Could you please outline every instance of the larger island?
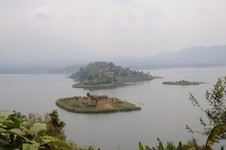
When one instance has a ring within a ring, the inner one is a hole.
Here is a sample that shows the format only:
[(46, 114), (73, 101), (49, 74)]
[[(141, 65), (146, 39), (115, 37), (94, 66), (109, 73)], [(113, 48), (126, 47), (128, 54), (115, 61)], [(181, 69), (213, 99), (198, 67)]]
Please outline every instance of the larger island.
[(112, 62), (93, 62), (88, 65), (84, 68), (79, 68), (81, 69), (77, 72), (71, 75), (70, 78), (74, 79), (77, 83), (72, 86), (75, 88), (85, 88), (89, 89), (104, 88), (109, 88), (116, 87), (124, 85), (129, 82), (136, 82), (150, 80), (157, 78), (147, 73), (137, 71), (133, 71), (128, 68), (122, 68), (124, 67), (114, 65)]
[(79, 96), (64, 98), (59, 99), (56, 101), (56, 105), (68, 111), (79, 113), (104, 113), (113, 112), (126, 111), (139, 110), (142, 108), (126, 101), (123, 101), (117, 98), (111, 98), (106, 95), (91, 95), (88, 93), (87, 92), (87, 96), (83, 97)]

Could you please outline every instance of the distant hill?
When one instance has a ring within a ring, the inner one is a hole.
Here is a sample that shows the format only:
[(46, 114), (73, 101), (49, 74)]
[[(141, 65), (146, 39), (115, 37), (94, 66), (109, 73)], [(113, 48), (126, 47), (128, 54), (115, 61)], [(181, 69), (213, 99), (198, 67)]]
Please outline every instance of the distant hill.
[(50, 72), (51, 73), (71, 73), (78, 72), (80, 68), (80, 67), (84, 67), (86, 65), (70, 65), (68, 66), (56, 69)]
[(168, 67), (172, 68), (177, 67), (200, 67), (221, 66), (226, 66), (226, 44), (222, 46), (201, 47), (193, 47), (185, 49), (180, 51), (168, 53), (164, 53), (156, 55), (144, 57), (142, 59), (138, 60), (137, 61), (137, 65), (138, 64), (144, 68), (161, 68)]
[(57, 71), (55, 70), (60, 70), (61, 67), (54, 66), (42, 65), (16, 65), (18, 64), (11, 65), (13, 64), (7, 65), (1, 65), (0, 63), (0, 74), (36, 74), (51, 73)]
[[(190, 67), (203, 67), (222, 66), (226, 66), (226, 45), (219, 46), (203, 47), (193, 47), (178, 51), (174, 52), (166, 53), (143, 57), (124, 57), (108, 55), (100, 53), (90, 50), (76, 46), (70, 43), (68, 43), (66, 47), (62, 46), (62, 41), (57, 43), (58, 45), (51, 48), (56, 47), (55, 51), (59, 51), (62, 49), (66, 49), (69, 51), (73, 51), (74, 48), (81, 51), (74, 53), (65, 53), (60, 55), (59, 57), (53, 58), (51, 56), (43, 55), (42, 57), (34, 54), (28, 56), (30, 57), (28, 60), (21, 56), (20, 60), (15, 59), (15, 62), (6, 62), (3, 60), (8, 58), (5, 56), (11, 57), (11, 55), (5, 55), (0, 61), (0, 74), (13, 74), (36, 73), (71, 73), (79, 71), (80, 67), (84, 67), (88, 62), (95, 61), (108, 61), (124, 67), (128, 67), (133, 70), (155, 69), (158, 68), (167, 68)], [(39, 46), (33, 46), (34, 49)], [(25, 60), (29, 62), (23, 62), (22, 60)], [(50, 44), (51, 47), (54, 44)], [(19, 45), (18, 48), (22, 48)], [(65, 59), (61, 60), (60, 58)], [(29, 60), (35, 61), (33, 62)]]

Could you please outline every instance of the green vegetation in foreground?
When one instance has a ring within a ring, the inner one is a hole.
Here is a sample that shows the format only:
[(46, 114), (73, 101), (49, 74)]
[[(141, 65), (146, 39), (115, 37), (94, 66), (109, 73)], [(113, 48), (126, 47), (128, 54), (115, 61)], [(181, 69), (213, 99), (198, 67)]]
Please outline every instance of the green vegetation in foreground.
[(15, 149), (26, 150), (39, 150), (41, 149), (46, 150), (59, 149), (63, 150), (65, 149), (72, 150), (72, 146), (65, 142), (65, 136), (63, 130), (62, 130), (65, 125), (65, 123), (59, 120), (58, 115), (56, 111), (54, 111), (47, 116), (45, 117), (45, 121), (43, 121), (40, 117), (39, 120), (31, 114), (28, 118), (24, 116), (19, 113), (12, 111), (0, 111), (0, 149), (3, 150), (11, 150)]
[(111, 112), (128, 111), (139, 110), (142, 108), (140, 107), (139, 107), (134, 104), (124, 101), (122, 101), (116, 98), (111, 98), (97, 99), (93, 100), (89, 97), (88, 96), (86, 97), (75, 97), (63, 98), (59, 99), (56, 101), (56, 105), (64, 109), (72, 112), (83, 113), (106, 113)]
[(176, 82), (170, 81), (165, 81), (161, 84), (177, 85), (198, 85), (203, 84), (203, 82), (199, 82), (191, 81), (182, 80), (180, 81), (174, 81)]
[[(202, 145), (202, 146), (198, 144), (197, 140), (193, 139), (194, 140), (189, 140), (187, 144), (182, 144), (181, 140), (178, 145), (177, 147), (173, 142), (167, 142), (167, 143), (166, 147), (164, 147), (162, 142), (159, 138), (157, 139), (159, 143), (158, 146), (150, 148), (150, 147), (146, 145), (145, 147), (143, 146), (141, 142), (139, 142), (139, 150), (215, 150), (211, 147), (216, 143), (219, 143), (219, 141), (226, 131), (226, 124), (221, 124), (212, 128), (210, 132), (206, 141), (205, 145)], [(221, 146), (221, 150), (224, 150), (224, 146)]]
[(87, 148), (81, 148), (76, 145), (73, 141), (66, 141), (66, 137), (64, 132), (64, 128), (66, 124), (60, 120), (58, 114), (56, 110), (54, 110), (50, 113), (43, 116), (37, 114), (31, 113), (27, 116), (23, 115), (19, 112), (11, 111), (0, 110), (0, 150), (95, 150), (95, 148), (91, 146)]
[[(19, 150), (83, 150), (96, 150), (92, 146), (83, 149), (76, 146), (73, 141), (66, 142), (66, 137), (64, 131), (65, 123), (59, 119), (57, 111), (55, 110), (50, 113), (45, 115), (44, 118), (35, 114), (30, 114), (26, 117), (18, 112), (12, 111), (4, 111), (0, 110), (0, 150), (12, 150), (10, 149)], [(158, 137), (159, 144), (154, 147), (144, 146), (140, 141), (138, 149), (141, 150), (213, 150), (212, 146), (220, 140), (226, 140), (226, 103), (225, 105), (226, 99), (225, 100), (226, 90), (226, 77), (219, 79), (211, 91), (206, 91), (206, 99), (210, 107), (204, 108), (194, 96), (190, 93), (190, 99), (193, 105), (198, 107), (204, 112), (207, 117), (207, 122), (200, 118), (200, 124), (204, 126), (204, 131), (200, 132), (202, 135), (206, 135), (207, 139), (205, 145), (199, 145), (195, 139), (191, 140), (186, 144), (182, 144), (180, 141), (178, 145), (176, 145), (172, 142), (168, 142), (165, 147)], [(74, 97), (72, 98), (67, 98), (58, 100), (59, 102), (63, 100), (65, 101), (70, 100), (74, 101), (82, 97)], [(94, 105), (92, 104), (81, 103), (81, 105), (86, 105), (90, 107), (94, 107)], [(187, 125), (187, 129), (193, 133), (196, 133), (190, 129)], [(220, 150), (224, 150), (224, 146), (222, 146)], [(111, 106), (107, 103), (105, 103), (109, 107)], [(87, 92), (87, 96), (92, 97), (88, 94)]]
[[(202, 105), (199, 100), (198, 101), (194, 95), (190, 93), (189, 101), (190, 100), (192, 104), (192, 105), (197, 107), (204, 113), (205, 117), (201, 116), (199, 120), (201, 125), (203, 126), (203, 130), (201, 131), (197, 131), (199, 133), (203, 135), (209, 135), (210, 132), (212, 128), (221, 124), (226, 124), (226, 81), (226, 77), (222, 77), (224, 78), (219, 78), (218, 80), (211, 90), (207, 90), (205, 94), (205, 98), (207, 103), (204, 104), (206, 105)], [(192, 133), (196, 133), (196, 131), (194, 131), (187, 125), (187, 129)], [(226, 140), (226, 131), (223, 136), (221, 138)]]
[[(56, 109), (49, 114), (45, 114), (44, 118), (36, 114), (30, 114), (26, 117), (27, 116), (22, 115), (18, 112), (12, 111), (0, 111), (0, 150), (9, 150), (13, 149), (18, 150), (96, 150), (91, 145), (87, 148), (80, 148), (72, 141), (66, 142), (66, 137), (63, 130), (65, 123), (59, 119)], [(222, 136), (226, 131), (226, 124), (221, 124), (212, 128), (210, 132), (206, 141), (205, 145), (199, 145), (195, 139), (189, 141), (185, 144), (180, 143), (176, 145), (172, 142), (167, 142), (167, 145), (165, 147), (159, 138), (158, 139), (159, 144), (154, 147), (144, 146), (140, 141), (137, 149), (142, 150), (213, 150), (212, 145), (219, 142)], [(221, 147), (221, 150), (224, 150), (224, 147)], [(97, 149), (100, 150), (100, 148)]]
[(104, 62), (95, 62), (90, 64), (84, 68), (80, 68), (78, 72), (71, 75), (70, 78), (74, 79), (74, 80), (80, 82), (78, 83), (73, 85), (73, 87), (78, 88), (85, 88), (89, 89), (98, 88), (111, 88), (125, 85), (125, 83), (130, 82), (137, 82), (142, 81), (151, 80), (158, 77), (156, 77), (152, 76), (147, 73), (137, 71), (133, 71), (128, 68), (123, 68), (119, 66), (114, 65), (111, 61), (110, 63)]

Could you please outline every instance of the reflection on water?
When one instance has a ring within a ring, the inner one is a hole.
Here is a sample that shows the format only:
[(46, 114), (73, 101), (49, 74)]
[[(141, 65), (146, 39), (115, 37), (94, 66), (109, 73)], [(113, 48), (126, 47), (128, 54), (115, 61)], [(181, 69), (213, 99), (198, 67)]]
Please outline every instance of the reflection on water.
[[(57, 109), (61, 118), (66, 122), (66, 132), (68, 139), (72, 139), (81, 146), (94, 145), (104, 150), (134, 150), (138, 149), (138, 143), (140, 140), (143, 144), (153, 146), (157, 144), (157, 136), (164, 141), (175, 141), (175, 143), (179, 141), (185, 142), (193, 136), (185, 130), (186, 123), (196, 129), (200, 129), (198, 120), (202, 113), (196, 108), (191, 105), (188, 99), (190, 91), (199, 99), (204, 101), (204, 94), (206, 89), (210, 90), (218, 78), (226, 75), (225, 68), (203, 68), (201, 69), (177, 69), (151, 70), (150, 73), (155, 76), (160, 76), (164, 79), (156, 79), (151, 81), (147, 81), (112, 89), (96, 90), (90, 90), (76, 89), (72, 88), (73, 80), (66, 78), (66, 75), (49, 74), (39, 75), (0, 75), (0, 109), (16, 110), (24, 113), (33, 112), (41, 113), (48, 112), (54, 109)], [(77, 114), (65, 111), (59, 108), (55, 105), (55, 100), (62, 97), (79, 96), (85, 96), (87, 92), (94, 94), (104, 94), (111, 97), (115, 97), (132, 102), (142, 107), (142, 111), (112, 113), (110, 114)], [(185, 80), (206, 82), (210, 84), (202, 84), (198, 86), (179, 86), (163, 85), (162, 82), (166, 81)], [(195, 135), (202, 144), (205, 141), (202, 137)]]

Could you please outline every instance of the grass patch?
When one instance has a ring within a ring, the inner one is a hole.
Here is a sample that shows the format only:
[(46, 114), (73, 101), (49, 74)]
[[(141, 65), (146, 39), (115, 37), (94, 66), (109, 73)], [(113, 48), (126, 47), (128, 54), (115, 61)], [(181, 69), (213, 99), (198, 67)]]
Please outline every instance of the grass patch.
[(79, 113), (106, 113), (115, 112), (126, 111), (141, 110), (141, 107), (139, 107), (134, 104), (124, 101), (122, 101), (116, 98), (110, 98), (98, 100), (92, 100), (88, 97), (72, 97), (70, 98), (63, 98), (59, 99), (56, 101), (56, 105), (68, 111)]
[(102, 88), (100, 89), (105, 88), (113, 88), (125, 85), (122, 83), (115, 83), (117, 82), (113, 83), (99, 84), (85, 84), (82, 82), (80, 83), (79, 83), (72, 85), (72, 87), (77, 88), (93, 89), (98, 89)]

